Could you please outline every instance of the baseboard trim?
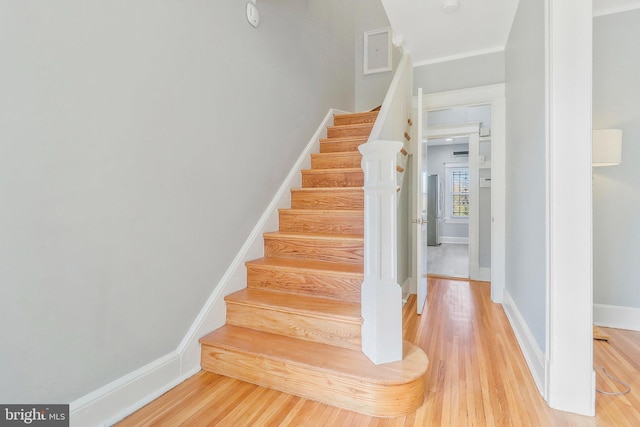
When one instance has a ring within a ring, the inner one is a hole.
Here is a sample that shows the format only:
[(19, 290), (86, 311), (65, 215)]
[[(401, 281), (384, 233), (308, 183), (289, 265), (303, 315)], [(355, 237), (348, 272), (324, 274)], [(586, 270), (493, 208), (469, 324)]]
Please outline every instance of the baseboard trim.
[(541, 395), (544, 396), (545, 360), (544, 354), (538, 345), (531, 331), (508, 291), (504, 289), (503, 298), (504, 296), (503, 307), (510, 323), (533, 378), (537, 388)]
[(278, 228), (278, 209), (288, 207), (290, 203), (290, 188), (301, 186), (300, 169), (310, 168), (310, 153), (319, 150), (319, 139), (326, 137), (326, 127), (333, 124), (333, 114), (344, 113), (338, 110), (330, 109), (308, 143), (227, 270), (210, 295), (203, 307), (176, 350), (78, 399), (70, 403), (70, 424), (75, 427), (109, 426), (124, 418), (158, 397), (165, 392), (200, 371), (200, 349), (199, 338), (224, 324), (226, 315), (224, 296), (246, 287), (246, 275), (245, 262), (263, 256), (263, 233)]
[(445, 236), (441, 236), (440, 239), (440, 243), (451, 244), (469, 244), (469, 238), (467, 237), (461, 237)]
[[(181, 379), (180, 366), (180, 355), (174, 351), (86, 395), (70, 403), (70, 425), (75, 426), (89, 426), (94, 425), (107, 426), (123, 418), (135, 409), (141, 407), (186, 378)], [(131, 401), (138, 402), (131, 406)], [(129, 412), (129, 408), (135, 408)]]
[(640, 309), (632, 307), (618, 306), (599, 304), (594, 304), (593, 309), (593, 323), (599, 326), (637, 331), (640, 331)]

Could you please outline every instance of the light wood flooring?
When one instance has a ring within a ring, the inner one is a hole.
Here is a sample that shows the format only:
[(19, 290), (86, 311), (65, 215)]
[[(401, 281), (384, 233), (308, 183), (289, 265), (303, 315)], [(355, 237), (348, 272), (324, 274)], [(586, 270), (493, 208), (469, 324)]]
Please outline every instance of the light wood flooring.
[[(429, 278), (428, 309), (422, 316), (415, 315), (415, 297), (411, 297), (404, 310), (405, 339), (414, 342), (424, 349), (430, 361), (425, 383), (426, 394), (424, 404), (413, 414), (396, 418), (376, 418), (337, 408), (210, 373), (199, 373), (124, 420), (118, 426), (434, 426), (608, 426), (623, 427), (640, 425), (640, 333), (603, 328), (611, 337), (609, 342), (594, 341), (594, 364), (605, 366), (610, 373), (630, 383), (633, 391), (622, 397), (597, 395), (597, 416), (593, 418), (564, 413), (550, 409), (538, 392), (501, 306), (490, 301), (490, 283)], [(616, 386), (610, 382), (598, 371), (598, 388), (616, 391)]]

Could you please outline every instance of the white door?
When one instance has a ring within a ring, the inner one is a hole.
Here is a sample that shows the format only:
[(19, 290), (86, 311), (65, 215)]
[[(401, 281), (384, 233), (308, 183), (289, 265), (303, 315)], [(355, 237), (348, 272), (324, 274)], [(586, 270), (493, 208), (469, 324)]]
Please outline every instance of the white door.
[(415, 259), (413, 275), (416, 281), (417, 301), (417, 313), (421, 314), (425, 307), (427, 295), (427, 252), (426, 248), (427, 234), (427, 224), (426, 220), (427, 204), (426, 190), (427, 192), (426, 169), (426, 152), (423, 148), (423, 129), (426, 128), (426, 123), (423, 123), (423, 113), (422, 88), (419, 87), (417, 97), (417, 135), (415, 135), (416, 143), (413, 152), (414, 199), (412, 216), (414, 249)]

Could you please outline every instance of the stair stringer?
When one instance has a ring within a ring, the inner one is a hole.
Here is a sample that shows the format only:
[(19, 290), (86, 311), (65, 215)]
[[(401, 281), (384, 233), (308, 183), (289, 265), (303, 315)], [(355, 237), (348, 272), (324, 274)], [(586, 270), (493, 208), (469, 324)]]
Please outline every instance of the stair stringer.
[(311, 168), (311, 153), (319, 153), (320, 139), (327, 138), (327, 127), (333, 125), (333, 115), (349, 113), (339, 109), (330, 109), (303, 150), (287, 176), (238, 252), (227, 270), (215, 287), (182, 340), (176, 349), (140, 368), (70, 403), (70, 416), (74, 425), (112, 425), (149, 403), (164, 393), (200, 371), (201, 353), (199, 339), (209, 332), (226, 324), (226, 306), (224, 296), (247, 287), (247, 274), (245, 262), (262, 257), (264, 248), (263, 233), (278, 228), (278, 209), (290, 207), (291, 194), (289, 189), (300, 187), (302, 181), (300, 170)]

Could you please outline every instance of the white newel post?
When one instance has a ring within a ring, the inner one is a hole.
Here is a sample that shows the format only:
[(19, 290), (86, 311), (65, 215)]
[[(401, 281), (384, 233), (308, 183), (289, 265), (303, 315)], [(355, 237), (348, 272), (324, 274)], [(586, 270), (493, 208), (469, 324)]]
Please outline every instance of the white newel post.
[(359, 151), (363, 154), (362, 165), (364, 176), (364, 279), (361, 290), (361, 306), (363, 320), (362, 331), (362, 352), (376, 364), (382, 364), (402, 360), (402, 290), (397, 281), (397, 206), (396, 155), (403, 146), (402, 142), (377, 140), (360, 146)]

